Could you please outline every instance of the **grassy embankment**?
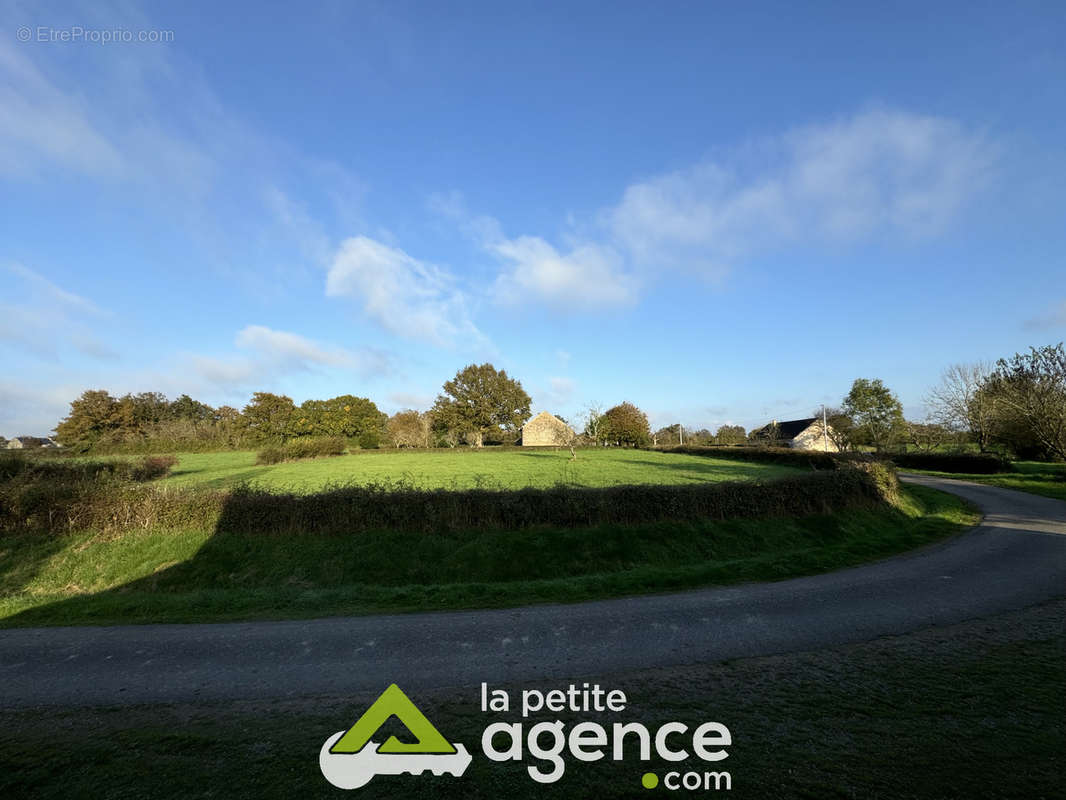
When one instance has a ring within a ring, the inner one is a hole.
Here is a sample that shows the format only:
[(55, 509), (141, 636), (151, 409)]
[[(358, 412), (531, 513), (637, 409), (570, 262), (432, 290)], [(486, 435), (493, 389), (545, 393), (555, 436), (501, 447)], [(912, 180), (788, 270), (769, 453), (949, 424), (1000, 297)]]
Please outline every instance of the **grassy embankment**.
[[(334, 533), (266, 534), (242, 525), (249, 504), (257, 515), (273, 496), (229, 499), (213, 529), (138, 529), (76, 530), (64, 533), (12, 532), (0, 539), (0, 625), (223, 620), (507, 606), (541, 602), (565, 602), (717, 584), (778, 579), (834, 569), (918, 547), (973, 524), (977, 516), (951, 496), (919, 488), (906, 489), (894, 507), (862, 499), (853, 507), (847, 489), (840, 489), (837, 513), (752, 518), (751, 509), (776, 496), (779, 510), (804, 501), (810, 509), (828, 502), (840, 480), (825, 472), (814, 475), (800, 480), (744, 489), (745, 484), (721, 484), (725, 507), (748, 508), (747, 519), (677, 519), (689, 510), (684, 492), (704, 493), (704, 489), (632, 489), (608, 498), (607, 514), (628, 499), (644, 510), (649, 497), (680, 503), (667, 518), (635, 524), (600, 524), (578, 527), (536, 525), (515, 529), (362, 530), (354, 533)], [(613, 462), (631, 470), (641, 463), (645, 480), (672, 482), (681, 476), (780, 475), (782, 468), (631, 451)], [(329, 497), (278, 498), (278, 511), (297, 523)], [(469, 496), (489, 509), (544, 505), (544, 498), (515, 496)], [(452, 454), (453, 465), (467, 464), (468, 478), (503, 455)], [(597, 490), (576, 489), (562, 495), (563, 501), (597, 500), (604, 503)], [(455, 503), (446, 497), (412, 496), (413, 503)], [(389, 465), (391, 456), (357, 456), (377, 465)], [(177, 478), (198, 474), (186, 461)]]

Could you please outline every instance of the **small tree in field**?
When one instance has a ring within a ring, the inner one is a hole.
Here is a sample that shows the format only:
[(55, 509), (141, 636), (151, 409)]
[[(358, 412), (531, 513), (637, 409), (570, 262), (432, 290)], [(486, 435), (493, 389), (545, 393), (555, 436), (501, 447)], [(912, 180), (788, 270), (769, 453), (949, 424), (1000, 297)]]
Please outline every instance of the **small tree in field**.
[(931, 452), (950, 440), (951, 431), (943, 425), (933, 422), (920, 423), (906, 422), (905, 427), (908, 444), (914, 446), (918, 451)]
[(956, 364), (945, 370), (938, 385), (931, 390), (925, 398), (932, 420), (951, 430), (968, 432), (982, 453), (988, 450), (995, 436), (996, 410), (996, 398), (994, 394), (983, 390), (992, 371), (991, 367), (983, 363), (970, 364)]
[(496, 429), (514, 437), (530, 414), (531, 399), (518, 381), (509, 377), (506, 373), (487, 363), (480, 365), (470, 365), (458, 372), (454, 378), (443, 385), (443, 394), (439, 395), (433, 407), (435, 425), (442, 430), (469, 436), (475, 446), (482, 447), (484, 435)]
[(856, 379), (843, 404), (845, 413), (854, 421), (856, 436), (860, 442), (873, 445), (876, 450), (881, 451), (890, 445), (903, 431), (904, 423), (902, 405), (892, 392), (878, 379)]
[[(853, 419), (843, 410), (839, 408), (826, 408), (824, 411), (826, 423), (828, 427), (828, 437), (838, 450), (842, 452), (853, 448), (855, 436), (854, 432), (855, 424)], [(813, 411), (811, 415), (820, 421), (823, 414), (823, 408), (818, 408)]]

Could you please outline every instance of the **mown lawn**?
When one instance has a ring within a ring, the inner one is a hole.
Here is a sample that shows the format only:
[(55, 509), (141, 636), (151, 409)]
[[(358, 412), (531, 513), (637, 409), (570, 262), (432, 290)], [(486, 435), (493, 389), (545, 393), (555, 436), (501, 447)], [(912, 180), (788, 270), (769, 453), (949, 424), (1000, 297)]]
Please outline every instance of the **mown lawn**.
[(797, 473), (797, 469), (785, 465), (733, 462), (696, 456), (627, 449), (581, 449), (575, 461), (566, 449), (512, 450), (473, 450), (465, 448), (452, 450), (410, 451), (358, 451), (349, 455), (257, 466), (255, 451), (179, 454), (179, 463), (161, 485), (203, 485), (215, 488), (228, 488), (243, 482), (274, 490), (309, 492), (340, 484), (402, 484), (416, 488), (439, 489), (552, 487), (558, 484), (589, 487), (642, 484), (679, 484), (739, 480), (767, 480)]
[(1066, 464), (1038, 462), (1026, 462), (1020, 461), (1013, 464), (1014, 472), (989, 475), (983, 474), (961, 474), (912, 469), (904, 469), (900, 471), (970, 481), (1022, 491), (1062, 500), (1066, 500)]
[(536, 527), (517, 531), (486, 531), (430, 534), (371, 531), (349, 536), (323, 535), (280, 536), (202, 531), (129, 531), (111, 536), (86, 532), (58, 536), (10, 535), (0, 538), (0, 626), (58, 624), (207, 621), (233, 619), (304, 617), (381, 612), (512, 606), (543, 602), (568, 602), (737, 582), (776, 580), (835, 569), (919, 547), (974, 524), (978, 516), (957, 497), (921, 487), (907, 487), (898, 506), (800, 517), (567, 528)]

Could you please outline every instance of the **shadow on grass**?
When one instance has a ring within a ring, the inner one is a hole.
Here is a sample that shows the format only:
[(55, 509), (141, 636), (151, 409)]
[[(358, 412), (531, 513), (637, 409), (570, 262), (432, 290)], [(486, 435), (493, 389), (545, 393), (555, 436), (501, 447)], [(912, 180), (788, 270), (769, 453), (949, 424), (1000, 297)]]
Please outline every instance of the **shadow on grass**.
[[(777, 580), (834, 569), (912, 549), (957, 532), (967, 521), (960, 502), (937, 491), (917, 489), (930, 515), (914, 518), (892, 508), (847, 510), (835, 514), (712, 521), (663, 521), (642, 524), (447, 532), (364, 531), (357, 534), (258, 534), (248, 528), (246, 508), (227, 504), (212, 535), (178, 564), (163, 552), (169, 532), (158, 532), (148, 546), (130, 557), (135, 568), (152, 559), (160, 565), (156, 572), (99, 592), (64, 598), (19, 612), (3, 621), (8, 626), (212, 621), (507, 606), (546, 602), (567, 602), (743, 582)], [(39, 568), (47, 556), (43, 554), (22, 575)], [(11, 589), (21, 577), (13, 574), (7, 580)]]

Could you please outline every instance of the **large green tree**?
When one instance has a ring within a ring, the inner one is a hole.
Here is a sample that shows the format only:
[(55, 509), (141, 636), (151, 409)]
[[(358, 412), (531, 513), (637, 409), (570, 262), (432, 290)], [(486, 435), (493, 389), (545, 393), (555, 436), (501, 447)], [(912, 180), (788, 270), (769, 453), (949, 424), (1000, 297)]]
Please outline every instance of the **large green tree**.
[(891, 445), (904, 431), (904, 422), (902, 405), (898, 399), (883, 383), (880, 379), (860, 379), (855, 380), (848, 395), (843, 400), (843, 411), (854, 422), (854, 437), (861, 443), (872, 445), (876, 450), (880, 451)]
[(309, 400), (304, 402), (294, 416), (293, 431), (295, 435), (339, 436), (358, 440), (360, 447), (377, 447), (384, 436), (387, 417), (370, 399), (349, 395), (344, 395), (325, 400)]
[(264, 392), (255, 392), (251, 400), (242, 411), (242, 422), (252, 440), (261, 441), (286, 437), (292, 432), (296, 414), (296, 407), (291, 397)]
[(650, 428), (647, 417), (638, 407), (628, 402), (624, 402), (609, 409), (601, 417), (601, 437), (610, 442), (640, 446), (647, 445), (651, 438)]
[(510, 378), (504, 370), (498, 370), (490, 363), (479, 365), (470, 365), (459, 371), (454, 378), (443, 385), (443, 393), (438, 396), (433, 407), (434, 424), (438, 429), (461, 435), (468, 435), (476, 446), (482, 446), (485, 435), (499, 430), (508, 435), (516, 435), (521, 426), (530, 416), (531, 399), (518, 380)]

